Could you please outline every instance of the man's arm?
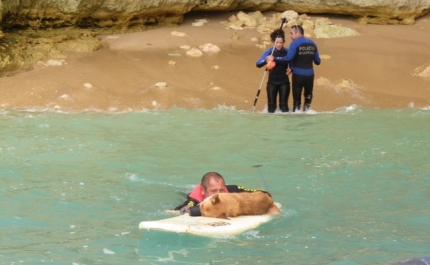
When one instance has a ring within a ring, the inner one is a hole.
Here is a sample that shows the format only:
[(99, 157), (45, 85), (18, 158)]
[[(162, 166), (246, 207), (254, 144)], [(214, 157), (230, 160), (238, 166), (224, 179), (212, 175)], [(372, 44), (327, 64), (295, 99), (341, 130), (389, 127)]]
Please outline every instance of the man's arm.
[(183, 214), (188, 213), (189, 208), (197, 206), (198, 207), (197, 205), (199, 202), (189, 197), (187, 197), (187, 200), (183, 203), (174, 208), (174, 211), (179, 211), (180, 214)]
[(258, 192), (256, 191), (268, 192), (262, 189), (252, 189), (246, 188), (242, 186), (232, 185), (226, 185), (228, 191), (234, 193), (234, 192), (238, 193), (243, 192)]
[(275, 61), (277, 65), (288, 65), (289, 62), (286, 60), (288, 55), (288, 49), (284, 48), (282, 49), (286, 51), (286, 55), (284, 56), (282, 56), (274, 57), (274, 61)]
[(198, 206), (198, 202), (192, 199), (189, 199), (189, 200), (185, 202), (181, 205), (175, 208), (176, 213), (181, 214), (181, 215), (184, 214), (188, 213), (191, 216), (201, 216), (200, 207)]
[(321, 61), (321, 59), (319, 55), (317, 46), (315, 44), (316, 50), (314, 56), (314, 62), (316, 65), (320, 65)]
[(296, 55), (297, 50), (297, 46), (298, 42), (296, 41), (292, 41), (289, 46), (287, 55), (284, 58), (285, 61), (291, 62), (294, 58)]

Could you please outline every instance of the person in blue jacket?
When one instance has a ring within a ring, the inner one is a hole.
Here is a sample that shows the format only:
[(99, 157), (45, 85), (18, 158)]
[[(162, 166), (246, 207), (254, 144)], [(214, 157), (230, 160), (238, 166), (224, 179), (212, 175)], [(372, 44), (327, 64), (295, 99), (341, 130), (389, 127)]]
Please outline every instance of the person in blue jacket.
[(304, 31), (302, 27), (298, 25), (293, 25), (290, 30), (290, 36), (292, 40), (289, 46), (287, 55), (284, 60), (289, 61), (292, 72), (292, 83), (293, 105), (293, 112), (300, 110), (301, 102), (301, 95), (303, 90), (304, 100), (303, 111), (307, 111), (310, 107), (313, 95), (314, 75), (313, 63), (320, 65), (321, 61), (318, 51), (317, 45), (311, 40), (304, 37)]
[(266, 69), (269, 73), (266, 90), (267, 90), (268, 106), (268, 113), (275, 113), (276, 107), (277, 96), (279, 93), (279, 107), (282, 112), (289, 112), (288, 103), (288, 99), (290, 92), (290, 84), (288, 75), (286, 73), (289, 68), (289, 63), (283, 59), (288, 54), (288, 50), (284, 48), (285, 34), (283, 30), (277, 29), (270, 34), (271, 39), (274, 44), (274, 47), (270, 48), (263, 53), (256, 63), (256, 67), (260, 68), (266, 65)]

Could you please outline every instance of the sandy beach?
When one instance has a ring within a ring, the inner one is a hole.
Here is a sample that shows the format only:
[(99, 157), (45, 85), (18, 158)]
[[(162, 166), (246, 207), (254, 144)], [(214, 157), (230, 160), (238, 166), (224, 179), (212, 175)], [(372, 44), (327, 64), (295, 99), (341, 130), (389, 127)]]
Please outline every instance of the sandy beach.
[[(163, 28), (141, 32), (102, 36), (103, 49), (90, 53), (68, 53), (63, 65), (51, 66), (36, 64), (34, 70), (17, 74), (13, 76), (0, 78), (0, 108), (20, 110), (29, 109), (55, 109), (69, 111), (92, 109), (106, 111), (138, 111), (144, 109), (168, 109), (174, 106), (192, 109), (212, 109), (222, 105), (241, 110), (251, 110), (265, 70), (257, 68), (254, 64), (263, 51), (251, 38), (260, 38), (263, 34), (254, 29), (228, 30), (220, 22), (225, 21), (235, 13), (188, 14), (180, 26), (171, 28)], [(329, 111), (354, 104), (367, 107), (386, 108), (430, 107), (430, 77), (419, 77), (410, 75), (414, 70), (430, 60), (430, 14), (418, 19), (414, 25), (360, 25), (351, 17), (309, 15), (312, 19), (325, 16), (335, 23), (359, 31), (360, 36), (325, 39), (314, 39), (323, 58), (321, 65), (315, 67), (315, 78), (314, 97), (311, 108), (316, 111)], [(221, 51), (214, 54), (205, 53), (200, 57), (190, 57), (181, 46), (197, 47), (208, 42), (217, 45)], [(257, 112), (263, 109), (267, 102), (264, 81), (256, 108)], [(191, 25), (197, 19), (207, 19), (208, 23), (198, 27)], [(173, 31), (185, 33), (185, 37), (172, 35)], [(285, 47), (289, 45), (291, 39), (286, 39)], [(161, 82), (165, 82), (167, 86), (156, 86)], [(291, 94), (288, 107), (292, 107)], [(236, 33), (239, 39), (231, 38)]]

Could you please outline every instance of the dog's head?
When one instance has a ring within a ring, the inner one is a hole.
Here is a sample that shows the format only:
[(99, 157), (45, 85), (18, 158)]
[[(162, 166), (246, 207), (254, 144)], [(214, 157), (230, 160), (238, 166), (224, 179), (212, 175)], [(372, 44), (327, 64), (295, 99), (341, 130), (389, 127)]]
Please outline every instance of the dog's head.
[(204, 200), (199, 204), (201, 215), (206, 217), (210, 217), (228, 219), (226, 213), (224, 209), (225, 206), (221, 199), (221, 197), (219, 193), (218, 193), (209, 197)]

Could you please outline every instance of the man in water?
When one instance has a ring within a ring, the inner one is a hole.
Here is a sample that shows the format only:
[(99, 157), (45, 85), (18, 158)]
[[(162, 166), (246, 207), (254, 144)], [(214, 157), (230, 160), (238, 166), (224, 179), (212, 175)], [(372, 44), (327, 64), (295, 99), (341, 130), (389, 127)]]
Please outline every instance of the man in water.
[(214, 194), (219, 193), (225, 193), (232, 192), (230, 193), (246, 192), (265, 191), (260, 189), (258, 190), (243, 188), (245, 187), (234, 185), (226, 185), (223, 177), (219, 173), (215, 172), (208, 172), (201, 178), (201, 183), (194, 188), (187, 196), (187, 200), (173, 210), (178, 211), (182, 214), (188, 213), (192, 216), (201, 216), (200, 210), (198, 204), (206, 198)]
[(292, 40), (289, 47), (287, 56), (284, 58), (289, 62), (293, 73), (292, 78), (293, 108), (293, 112), (300, 110), (301, 100), (301, 94), (303, 90), (304, 100), (303, 111), (307, 111), (310, 107), (312, 101), (314, 77), (313, 62), (318, 66), (321, 62), (316, 44), (311, 40), (304, 37), (304, 29), (300, 26), (296, 25), (291, 27), (290, 32), (290, 36)]

